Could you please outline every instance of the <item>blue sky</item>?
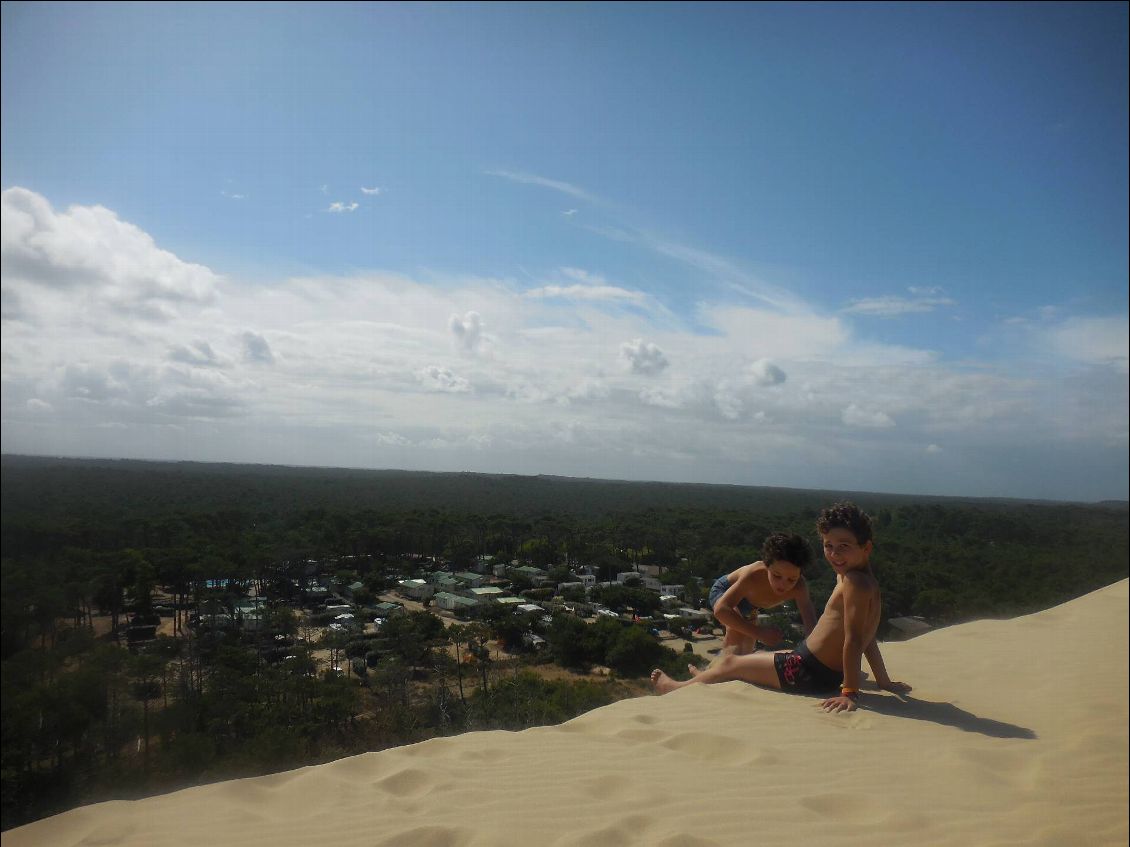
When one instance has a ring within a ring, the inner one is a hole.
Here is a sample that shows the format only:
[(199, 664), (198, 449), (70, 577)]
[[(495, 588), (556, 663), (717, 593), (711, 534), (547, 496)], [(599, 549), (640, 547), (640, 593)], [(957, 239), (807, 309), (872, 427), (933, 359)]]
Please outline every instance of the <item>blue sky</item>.
[(1127, 8), (1125, 4), (319, 5), (3, 4), (3, 451), (8, 452), (504, 472), (1082, 500), (1127, 497)]

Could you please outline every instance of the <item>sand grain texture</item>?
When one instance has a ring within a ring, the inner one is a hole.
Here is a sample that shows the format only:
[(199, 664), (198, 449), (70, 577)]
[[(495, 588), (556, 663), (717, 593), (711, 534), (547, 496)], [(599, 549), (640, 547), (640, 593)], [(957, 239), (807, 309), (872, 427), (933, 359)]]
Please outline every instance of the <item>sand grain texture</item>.
[(325, 844), (341, 847), (541, 847), (716, 847), (762, 843), (845, 845), (899, 844), (1004, 847), (1008, 845), (1126, 845), (1128, 841), (1128, 582), (1124, 581), (1046, 612), (1008, 621), (974, 622), (882, 647), (891, 674), (916, 686), (906, 703), (884, 693), (865, 696), (868, 708), (848, 714), (825, 715), (812, 699), (766, 691), (735, 682), (619, 702), (560, 725), (519, 732), (477, 732), (350, 758), (282, 774), (210, 785), (134, 802), (113, 802), (84, 807), (3, 834), (3, 847), (201, 847), (235, 847)]

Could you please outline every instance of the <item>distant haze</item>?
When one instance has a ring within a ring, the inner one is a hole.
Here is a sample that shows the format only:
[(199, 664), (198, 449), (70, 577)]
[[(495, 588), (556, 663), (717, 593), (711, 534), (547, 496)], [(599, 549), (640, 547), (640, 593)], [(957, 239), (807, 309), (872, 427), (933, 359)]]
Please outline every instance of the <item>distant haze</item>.
[(524, 474), (923, 494), (1091, 501), (1128, 498), (1127, 4), (779, 5), (196, 5), (4, 4), (2, 8), (2, 452), (23, 454)]

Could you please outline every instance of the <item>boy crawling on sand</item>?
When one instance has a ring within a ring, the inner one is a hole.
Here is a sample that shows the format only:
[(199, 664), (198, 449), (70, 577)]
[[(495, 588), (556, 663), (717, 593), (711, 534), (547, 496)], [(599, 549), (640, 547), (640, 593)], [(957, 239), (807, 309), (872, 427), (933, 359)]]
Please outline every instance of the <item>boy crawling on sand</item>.
[(868, 563), (873, 547), (870, 518), (853, 503), (843, 502), (824, 510), (816, 521), (825, 557), (837, 576), (837, 584), (812, 632), (795, 650), (775, 653), (762, 652), (743, 655), (725, 655), (702, 672), (692, 668), (693, 677), (677, 683), (657, 668), (651, 676), (655, 688), (661, 694), (692, 684), (742, 680), (763, 686), (797, 692), (830, 692), (840, 688), (839, 695), (826, 698), (821, 704), (825, 711), (849, 711), (856, 708), (861, 676), (861, 657), (866, 656), (879, 688), (899, 692), (910, 691), (910, 686), (889, 679), (875, 636), (880, 618), (880, 590)]
[(812, 632), (817, 619), (803, 574), (812, 557), (810, 546), (800, 536), (774, 533), (766, 539), (762, 548), (762, 560), (741, 567), (731, 573), (718, 577), (709, 594), (709, 603), (718, 622), (725, 627), (723, 648), (726, 652), (741, 655), (754, 652), (757, 640), (769, 646), (778, 644), (783, 636), (775, 627), (758, 625), (757, 612), (793, 600), (801, 617), (806, 635)]

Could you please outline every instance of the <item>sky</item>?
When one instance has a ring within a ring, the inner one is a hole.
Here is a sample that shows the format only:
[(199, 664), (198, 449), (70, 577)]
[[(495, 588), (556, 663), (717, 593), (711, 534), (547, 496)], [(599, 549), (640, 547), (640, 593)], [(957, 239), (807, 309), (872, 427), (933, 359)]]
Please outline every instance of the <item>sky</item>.
[(927, 494), (1091, 501), (1128, 498), (1128, 8), (1125, 3), (889, 4), (76, 4), (2, 3), (2, 447), (3, 453), (531, 474)]

